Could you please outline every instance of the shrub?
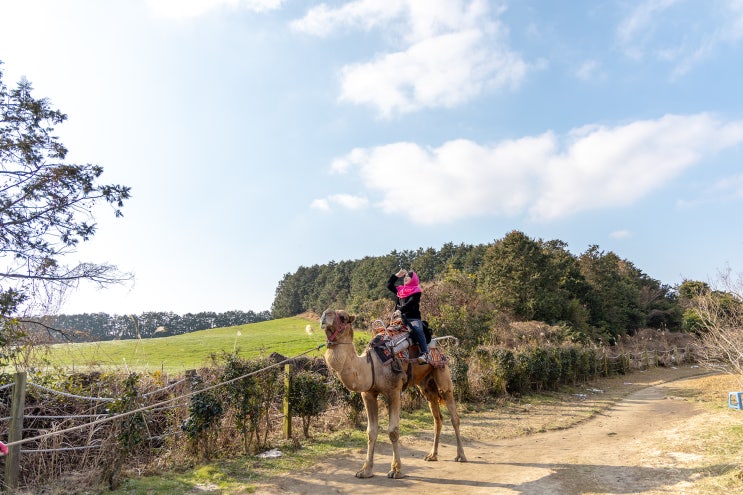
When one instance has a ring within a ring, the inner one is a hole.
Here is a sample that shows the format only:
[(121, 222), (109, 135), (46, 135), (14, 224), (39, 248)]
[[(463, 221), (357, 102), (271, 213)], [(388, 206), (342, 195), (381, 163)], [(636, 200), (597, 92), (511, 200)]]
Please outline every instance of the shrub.
[[(211, 458), (211, 452), (216, 442), (219, 421), (224, 413), (223, 405), (219, 396), (212, 391), (205, 391), (191, 396), (188, 411), (188, 418), (182, 423), (181, 428), (186, 434), (189, 441), (190, 450), (207, 459)], [(202, 378), (193, 374), (191, 386), (193, 390), (199, 388), (203, 382)]]
[[(267, 444), (267, 439), (270, 428), (269, 419), (269, 412), (271, 404), (280, 389), (277, 368), (264, 369), (270, 364), (265, 359), (245, 360), (238, 358), (236, 354), (227, 354), (222, 379), (226, 381), (233, 380), (240, 377), (245, 377), (225, 385), (226, 405), (235, 411), (235, 425), (242, 435), (244, 452), (249, 453), (253, 449), (263, 449)], [(262, 423), (265, 423), (262, 431)]]
[[(136, 446), (144, 442), (147, 437), (147, 427), (144, 414), (141, 412), (121, 417), (114, 422), (115, 444), (109, 446), (104, 457), (104, 463), (102, 471), (102, 477), (112, 491), (120, 485), (120, 475), (128, 453)], [(123, 394), (108, 407), (109, 414), (121, 414), (138, 409), (140, 396), (138, 388), (139, 376), (135, 373), (131, 373), (125, 380)]]
[(471, 395), (468, 372), (469, 366), (464, 351), (459, 348), (455, 348), (447, 354), (449, 361), (449, 367), (452, 379), (455, 389), (455, 396), (458, 401), (465, 401), (470, 399)]
[(302, 371), (292, 377), (292, 382), (291, 391), (289, 395), (290, 406), (292, 411), (301, 417), (304, 437), (309, 439), (309, 430), (311, 419), (317, 416), (327, 408), (328, 388), (325, 378), (318, 373)]

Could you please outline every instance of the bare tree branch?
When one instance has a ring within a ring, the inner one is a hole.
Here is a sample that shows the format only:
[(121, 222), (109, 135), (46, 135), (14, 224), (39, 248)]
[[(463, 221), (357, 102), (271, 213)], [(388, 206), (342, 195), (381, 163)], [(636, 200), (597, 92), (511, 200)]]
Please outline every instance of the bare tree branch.
[(716, 288), (701, 289), (692, 297), (690, 309), (699, 323), (698, 338), (695, 351), (701, 362), (707, 367), (740, 377), (743, 384), (743, 296), (743, 274), (736, 277), (728, 270), (719, 274), (719, 280)]

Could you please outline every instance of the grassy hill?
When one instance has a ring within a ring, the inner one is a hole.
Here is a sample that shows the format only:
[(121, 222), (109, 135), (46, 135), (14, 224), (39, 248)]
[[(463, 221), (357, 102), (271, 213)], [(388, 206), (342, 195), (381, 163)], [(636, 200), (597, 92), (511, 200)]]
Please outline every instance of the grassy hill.
[[(171, 373), (197, 368), (209, 364), (211, 355), (218, 355), (235, 350), (244, 358), (267, 356), (274, 352), (291, 357), (312, 349), (323, 343), (325, 338), (317, 320), (299, 316), (230, 327), (199, 331), (183, 335), (161, 338), (70, 344), (60, 344), (44, 348), (36, 348), (31, 359), (38, 366), (46, 365), (65, 368), (116, 367), (126, 367), (138, 371), (152, 371), (161, 370)], [(323, 348), (307, 355), (311, 357), (324, 355)], [(312, 330), (312, 336), (306, 331), (309, 324)]]

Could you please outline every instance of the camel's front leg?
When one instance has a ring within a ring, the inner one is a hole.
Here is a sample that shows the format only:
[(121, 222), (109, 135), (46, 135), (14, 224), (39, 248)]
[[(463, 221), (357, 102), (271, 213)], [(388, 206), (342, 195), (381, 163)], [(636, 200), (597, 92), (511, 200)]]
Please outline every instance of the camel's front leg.
[(388, 433), (392, 445), (393, 457), (390, 470), (387, 475), (388, 478), (400, 478), (404, 477), (401, 470), (402, 469), (399, 451), (399, 430), (401, 403), (401, 390), (395, 390), (388, 396), (389, 402), (388, 406), (389, 414), (389, 422)]
[(364, 402), (368, 420), (367, 427), (367, 453), (365, 462), (360, 471), (357, 472), (355, 476), (358, 478), (369, 478), (373, 476), (373, 461), (376, 442), (378, 434), (378, 407), (377, 394), (370, 392), (363, 392), (362, 397)]

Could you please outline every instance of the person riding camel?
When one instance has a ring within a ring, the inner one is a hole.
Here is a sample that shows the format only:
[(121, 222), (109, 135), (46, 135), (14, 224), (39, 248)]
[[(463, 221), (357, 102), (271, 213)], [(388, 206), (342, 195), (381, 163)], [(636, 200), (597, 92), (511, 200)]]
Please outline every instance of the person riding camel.
[[(420, 309), (420, 301), (422, 292), (418, 275), (413, 271), (409, 271), (402, 269), (390, 277), (387, 284), (387, 288), (396, 295), (396, 304), (395, 309), (399, 311), (411, 328), (411, 335), (419, 346), (421, 354), (417, 361), (421, 364), (425, 364), (430, 361), (429, 351), (424, 332)], [(399, 279), (403, 278), (403, 284), (398, 284)]]

